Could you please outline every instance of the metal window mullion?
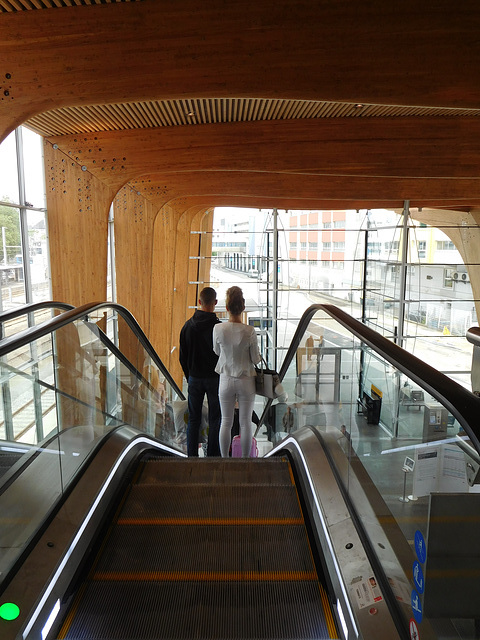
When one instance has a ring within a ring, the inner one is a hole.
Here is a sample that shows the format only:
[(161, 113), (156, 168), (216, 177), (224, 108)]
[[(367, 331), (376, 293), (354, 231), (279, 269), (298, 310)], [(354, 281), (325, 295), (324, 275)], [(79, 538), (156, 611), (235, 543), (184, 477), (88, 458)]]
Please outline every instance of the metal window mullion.
[[(367, 269), (368, 253), (369, 231), (369, 219), (367, 213), (367, 229), (365, 230), (364, 251), (363, 261), (364, 265), (362, 288), (362, 309), (361, 316), (363, 324), (366, 324), (366, 304), (367, 282)], [(359, 397), (361, 400), (363, 391), (365, 370), (364, 371), (365, 363), (365, 347), (362, 342), (360, 356), (359, 390)]]
[(25, 178), (23, 152), (23, 141), (21, 128), (17, 128), (15, 137), (16, 141), (18, 182), (19, 184), (20, 216), (20, 232), (21, 236), (24, 283), (26, 303), (32, 302), (32, 288), (30, 268), (29, 243), (28, 236), (28, 229), (26, 211), (26, 201)]
[[(40, 377), (38, 359), (38, 351), (36, 342), (30, 342), (30, 352), (33, 365), (32, 366), (32, 375), (34, 379), (33, 395), (37, 442), (41, 442), (44, 437), (43, 420), (42, 399), (40, 387)], [(33, 313), (28, 313), (27, 318), (28, 326), (31, 327), (35, 326), (35, 317)]]
[[(30, 270), (30, 253), (26, 207), (26, 196), (22, 132), (21, 128), (17, 128), (15, 137), (16, 143), (18, 181), (19, 185), (20, 215), (21, 250), (23, 267), (24, 284), (26, 304), (33, 302), (31, 273)], [(42, 401), (40, 389), (38, 382), (39, 378), (39, 373), (37, 361), (37, 351), (35, 343), (30, 343), (30, 350), (31, 359), (34, 364), (32, 373), (34, 378), (33, 387), (33, 397), (36, 427), (36, 432), (37, 442), (43, 441), (43, 420)], [(35, 324), (34, 315), (28, 314), (28, 325), (31, 326)]]
[(2, 398), (3, 412), (4, 416), (5, 436), (6, 441), (14, 442), (14, 437), (13, 414), (11, 398), (10, 387), (9, 382), (4, 382), (1, 386)]
[(273, 279), (272, 318), (272, 331), (273, 361), (273, 367), (276, 371), (277, 365), (277, 353), (278, 331), (278, 212), (275, 207), (273, 210)]
[(108, 249), (110, 254), (110, 274), (112, 293), (112, 302), (117, 302), (116, 279), (115, 249), (115, 240), (114, 213), (114, 208), (112, 203), (109, 210), (108, 227), (109, 232), (108, 237), (108, 241), (109, 245)]
[(406, 300), (406, 287), (407, 273), (408, 251), (408, 235), (409, 231), (408, 227), (409, 205), (409, 200), (404, 200), (403, 223), (403, 239), (401, 260), (399, 300), (399, 315), (398, 320), (397, 343), (402, 349), (405, 339), (404, 332)]
[[(404, 329), (405, 325), (406, 291), (407, 269), (409, 238), (408, 220), (409, 212), (409, 200), (404, 201), (403, 219), (402, 248), (400, 278), (399, 303), (398, 325), (397, 330), (396, 342), (402, 349), (405, 341)], [(394, 411), (392, 429), (394, 437), (398, 437), (400, 416), (400, 405), (399, 401), (400, 395), (401, 378), (398, 374), (396, 387), (397, 399), (395, 405), (396, 411)]]
[(45, 163), (44, 144), (41, 147), (41, 167), (42, 183), (44, 187), (43, 202), (44, 206), (43, 210), (44, 214), (45, 232), (45, 236), (47, 252), (47, 273), (48, 289), (50, 300), (52, 296), (51, 266), (50, 254), (49, 235), (48, 212), (46, 208), (46, 188), (45, 167)]

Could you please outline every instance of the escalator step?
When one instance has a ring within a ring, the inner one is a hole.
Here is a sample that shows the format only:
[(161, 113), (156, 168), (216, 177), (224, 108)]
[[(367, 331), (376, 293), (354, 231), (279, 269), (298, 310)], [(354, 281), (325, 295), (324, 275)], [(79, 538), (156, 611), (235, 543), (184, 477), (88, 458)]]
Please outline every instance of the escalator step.
[(253, 522), (260, 523), (298, 523), (303, 521), (295, 486), (277, 486), (273, 492), (271, 487), (264, 485), (250, 487), (230, 485), (213, 487), (206, 485), (178, 485), (173, 487), (161, 485), (134, 485), (119, 517), (119, 524), (208, 524)]
[(135, 575), (200, 573), (206, 577), (223, 573), (228, 576), (250, 573), (256, 576), (279, 575), (311, 575), (314, 570), (311, 553), (304, 524), (284, 526), (252, 526), (248, 525), (226, 526), (172, 526), (156, 527), (134, 526), (116, 526), (111, 535), (95, 568), (95, 579), (110, 574), (112, 580), (130, 573), (133, 579)]
[(205, 483), (216, 485), (221, 484), (266, 484), (273, 486), (292, 483), (288, 461), (284, 458), (258, 459), (231, 459), (211, 458), (207, 459), (197, 458), (177, 459), (165, 458), (145, 462), (137, 483), (142, 484), (168, 484), (172, 485), (190, 483), (198, 484)]
[(78, 592), (58, 637), (67, 640), (204, 640), (268, 640), (324, 639), (337, 637), (329, 601), (317, 574), (293, 477), (287, 460), (217, 460), (148, 460), (127, 491), (117, 519), (112, 525), (86, 581)]
[(320, 639), (332, 637), (323, 613), (321, 588), (317, 582), (297, 583), (293, 582), (263, 583), (212, 582), (208, 583), (186, 582), (117, 583), (113, 588), (111, 583), (93, 582), (88, 585), (83, 596), (82, 609), (78, 611), (68, 631), (60, 636), (66, 640), (117, 640), (190, 639), (202, 640), (257, 639)]

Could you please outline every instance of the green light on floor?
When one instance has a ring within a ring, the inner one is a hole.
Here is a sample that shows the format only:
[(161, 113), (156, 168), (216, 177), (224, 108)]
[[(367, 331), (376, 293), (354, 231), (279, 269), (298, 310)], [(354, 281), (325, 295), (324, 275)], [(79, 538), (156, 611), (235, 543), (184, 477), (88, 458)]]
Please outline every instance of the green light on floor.
[(16, 619), (19, 615), (20, 611), (19, 607), (13, 603), (5, 603), (0, 606), (0, 618), (7, 620), (12, 620)]

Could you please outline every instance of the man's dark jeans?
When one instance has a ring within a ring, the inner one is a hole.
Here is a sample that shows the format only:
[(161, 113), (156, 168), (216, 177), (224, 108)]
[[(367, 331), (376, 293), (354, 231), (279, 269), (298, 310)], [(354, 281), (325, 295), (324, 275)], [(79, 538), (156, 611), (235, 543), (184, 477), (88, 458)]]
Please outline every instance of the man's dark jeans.
[(208, 405), (208, 422), (209, 426), (207, 450), (207, 456), (220, 456), (219, 437), (219, 432), (221, 416), (218, 394), (219, 380), (219, 376), (208, 378), (200, 378), (189, 376), (188, 383), (188, 409), (189, 415), (187, 429), (187, 452), (188, 456), (198, 456), (199, 437), (202, 417), (202, 410), (205, 393), (207, 395)]

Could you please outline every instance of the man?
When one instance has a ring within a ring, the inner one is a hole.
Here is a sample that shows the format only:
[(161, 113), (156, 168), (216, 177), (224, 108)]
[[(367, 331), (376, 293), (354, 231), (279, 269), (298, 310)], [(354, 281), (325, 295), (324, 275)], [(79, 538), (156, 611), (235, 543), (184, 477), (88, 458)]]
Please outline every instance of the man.
[(215, 289), (206, 286), (200, 293), (198, 303), (200, 307), (184, 325), (180, 334), (180, 343), (179, 360), (188, 383), (188, 409), (189, 413), (187, 429), (187, 456), (198, 456), (199, 437), (202, 415), (203, 402), (206, 393), (208, 402), (208, 416), (209, 428), (207, 450), (207, 456), (220, 456), (219, 439), (219, 431), (221, 414), (218, 395), (219, 375), (215, 372), (218, 356), (214, 353), (212, 343), (212, 334), (214, 325), (220, 322), (214, 311), (217, 302)]

